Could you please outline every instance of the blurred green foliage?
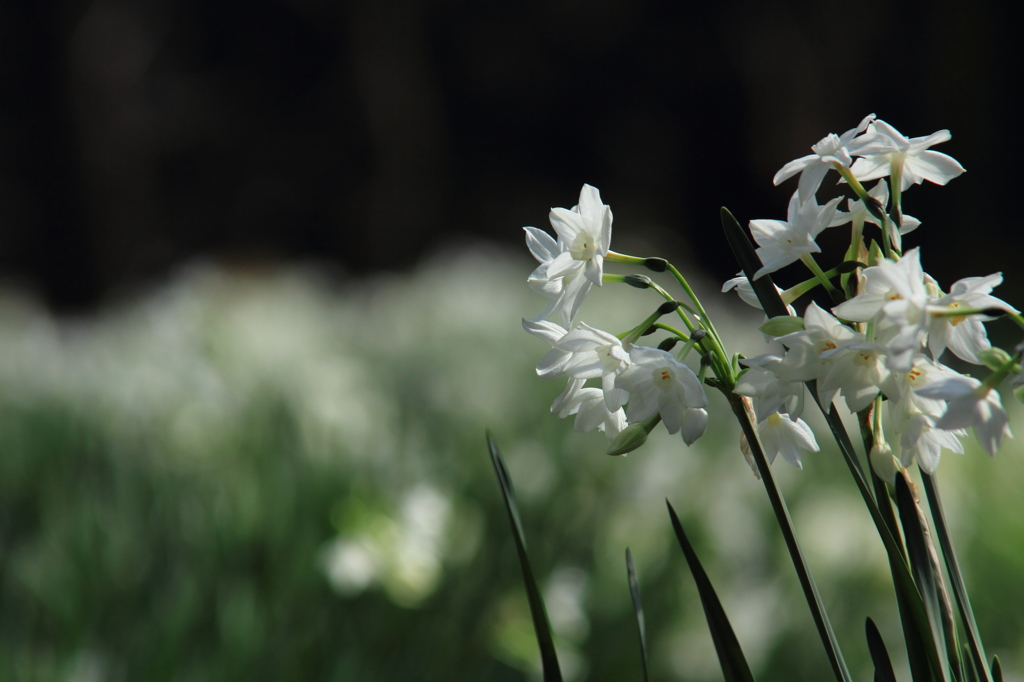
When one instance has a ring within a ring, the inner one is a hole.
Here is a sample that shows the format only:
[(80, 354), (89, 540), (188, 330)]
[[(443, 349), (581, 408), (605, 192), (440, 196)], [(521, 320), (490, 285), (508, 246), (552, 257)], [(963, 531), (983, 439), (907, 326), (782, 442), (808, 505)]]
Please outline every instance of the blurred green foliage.
[[(537, 653), (514, 549), (484, 444), (484, 427), (494, 429), (516, 486), (532, 563), (544, 590), (567, 679), (640, 679), (640, 664), (623, 554), (633, 549), (644, 600), (653, 679), (717, 679), (720, 674), (691, 578), (672, 535), (663, 500), (670, 497), (712, 578), (755, 673), (762, 680), (820, 679), (829, 670), (761, 488), (738, 450), (738, 432), (723, 401), (712, 399), (709, 433), (692, 448), (658, 430), (645, 447), (625, 458), (605, 457), (603, 435), (576, 433), (546, 409), (563, 386), (537, 380), (531, 367), (547, 349), (520, 330), (520, 320), (543, 307), (524, 285), (530, 264), (481, 251), (440, 255), (414, 274), (339, 284), (315, 270), (232, 272), (195, 266), (166, 288), (88, 319), (54, 320), (24, 296), (9, 292), (0, 299), (0, 680), (525, 680), (537, 675)], [(798, 473), (779, 460), (776, 469), (845, 653), (858, 679), (870, 676), (863, 619), (872, 616), (896, 659), (902, 648), (884, 554), (842, 463), (814, 421), (823, 447)], [(1024, 626), (1016, 615), (1024, 603), (1024, 522), (1017, 505), (1024, 469), (1021, 445), (1011, 440), (993, 462), (972, 445), (967, 456), (946, 455), (938, 473), (986, 644), (1011, 671), (1021, 669)], [(604, 328), (624, 329), (661, 302), (647, 292), (608, 286), (591, 294), (583, 318)], [(702, 287), (720, 330), (740, 350), (758, 353), (757, 314)], [(1020, 432), (1021, 409), (1006, 400)]]

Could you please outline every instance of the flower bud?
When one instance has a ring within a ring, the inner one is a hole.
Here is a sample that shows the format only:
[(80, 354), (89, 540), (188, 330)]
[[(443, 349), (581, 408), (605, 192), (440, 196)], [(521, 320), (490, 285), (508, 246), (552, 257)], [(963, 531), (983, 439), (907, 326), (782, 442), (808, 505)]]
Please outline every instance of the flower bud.
[(776, 337), (804, 330), (804, 320), (799, 317), (787, 315), (773, 317), (758, 328), (761, 332), (770, 336)]
[(696, 329), (691, 333), (690, 338), (693, 342), (698, 343), (702, 341), (707, 335), (706, 330), (702, 329)]
[(688, 408), (684, 413), (681, 427), (682, 437), (687, 446), (691, 445), (704, 434), (708, 421), (708, 413), (702, 408)]
[(999, 369), (1004, 365), (1011, 360), (1011, 356), (1003, 349), (996, 347), (991, 347), (977, 352), (978, 358), (990, 369), (994, 371)]
[(669, 314), (673, 312), (679, 308), (680, 302), (672, 300), (674, 301), (667, 301), (657, 308), (657, 313), (660, 315), (664, 315)]
[(659, 329), (655, 325), (651, 324), (647, 329), (642, 332), (640, 336), (647, 336), (654, 333)]
[(639, 423), (629, 425), (613, 438), (610, 443), (606, 454), (613, 456), (624, 455), (640, 447), (646, 442), (649, 433), (643, 423)]
[(667, 352), (672, 350), (678, 341), (678, 337), (669, 337), (660, 342), (657, 348)]
[(645, 275), (639, 274), (624, 275), (623, 281), (627, 284), (636, 288), (643, 289), (649, 288), (651, 284), (651, 279)]
[(874, 444), (870, 452), (870, 461), (872, 468), (876, 474), (890, 486), (895, 485), (896, 476), (899, 466), (893, 454), (891, 447), (887, 443), (883, 442)]
[(645, 259), (644, 264), (649, 270), (656, 272), (663, 272), (667, 270), (668, 263), (665, 259), (653, 257)]

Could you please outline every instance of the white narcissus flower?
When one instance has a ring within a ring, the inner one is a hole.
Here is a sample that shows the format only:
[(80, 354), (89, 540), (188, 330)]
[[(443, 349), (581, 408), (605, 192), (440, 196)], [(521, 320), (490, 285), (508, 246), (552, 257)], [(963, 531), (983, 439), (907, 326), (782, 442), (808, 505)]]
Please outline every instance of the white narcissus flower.
[(762, 421), (774, 412), (784, 412), (797, 419), (802, 412), (804, 404), (804, 387), (803, 382), (780, 378), (778, 370), (783, 361), (783, 350), (777, 342), (773, 342), (773, 351), (756, 357), (742, 359), (741, 363), (748, 368), (740, 377), (734, 389), (734, 393), (751, 398), (757, 420)]
[(885, 347), (877, 344), (858, 344), (854, 343), (821, 353), (823, 359), (832, 361), (832, 366), (819, 389), (819, 396), (829, 395), (833, 397), (837, 391), (843, 396), (851, 412), (857, 412), (867, 407), (879, 392), (889, 373), (885, 363), (885, 357), (888, 351)]
[(993, 456), (999, 448), (1004, 437), (1012, 437), (1006, 412), (1002, 405), (1000, 395), (997, 390), (985, 386), (975, 378), (959, 376), (932, 383), (918, 390), (918, 394), (928, 398), (948, 400), (948, 406), (944, 414), (935, 423), (934, 427), (938, 429), (951, 430), (974, 427), (975, 434), (983, 449)]
[(691, 369), (666, 351), (634, 345), (629, 354), (632, 364), (617, 377), (616, 386), (629, 392), (628, 418), (630, 423), (640, 422), (660, 413), (663, 422), (670, 433), (674, 434), (681, 429), (686, 408), (703, 408), (707, 406), (708, 400), (700, 381)]
[(812, 196), (806, 203), (801, 204), (797, 193), (794, 193), (789, 203), (786, 221), (766, 219), (750, 220), (750, 227), (753, 238), (759, 246), (757, 253), (764, 266), (755, 273), (754, 279), (775, 271), (800, 259), (802, 255), (818, 252), (821, 250), (814, 240), (825, 228), (841, 224), (849, 219), (848, 214), (842, 214), (836, 219), (836, 207), (841, 199), (837, 198), (820, 207)]
[[(750, 282), (741, 271), (737, 276), (726, 281), (721, 290), (724, 294), (735, 289), (741, 300), (751, 306), (760, 310), (763, 310), (759, 300)], [(787, 310), (790, 315), (797, 315), (792, 305), (787, 305)], [(775, 284), (774, 287), (781, 297), (785, 292)]]
[(580, 195), (579, 204), (572, 209), (552, 208), (550, 214), (550, 221), (557, 234), (561, 251), (549, 267), (549, 277), (559, 277), (574, 272), (582, 272), (591, 283), (600, 286), (603, 269), (603, 260), (609, 249), (612, 229), (612, 215), (610, 207), (601, 202), (599, 190), (589, 185), (584, 185)]
[(536, 367), (536, 371), (539, 377), (543, 379), (559, 377), (564, 375), (564, 367), (571, 356), (570, 352), (557, 348), (556, 344), (568, 333), (563, 327), (548, 321), (529, 320), (524, 318), (522, 324), (525, 331), (547, 342), (552, 348), (541, 360)]
[(581, 323), (578, 327), (558, 340), (552, 353), (556, 350), (570, 354), (561, 366), (562, 373), (575, 379), (592, 379), (601, 378), (608, 409), (613, 411), (624, 405), (628, 397), (626, 392), (616, 387), (617, 377), (630, 363), (629, 352), (616, 336)]
[(708, 422), (708, 414), (706, 410), (702, 408), (689, 407), (684, 412), (681, 431), (684, 442), (689, 446), (691, 445), (703, 435), (706, 430)]
[(603, 391), (595, 388), (583, 388), (575, 393), (571, 399), (565, 404), (559, 416), (564, 417), (572, 414), (576, 414), (574, 425), (575, 430), (582, 432), (590, 431), (595, 428), (604, 431), (609, 441), (619, 434), (626, 426), (625, 412), (620, 408), (609, 410), (605, 400)]
[(556, 312), (560, 313), (566, 326), (570, 325), (592, 284), (600, 286), (603, 272), (603, 259), (608, 252), (611, 238), (612, 214), (609, 206), (602, 204), (598, 190), (590, 185), (584, 185), (580, 195), (579, 204), (572, 209), (556, 208), (551, 209), (549, 220), (558, 237), (557, 242), (544, 232), (532, 227), (525, 228), (528, 248), (540, 264), (528, 279), (531, 288), (552, 299), (546, 310), (535, 319), (545, 319)]
[(943, 448), (963, 455), (963, 445), (956, 435), (967, 435), (962, 429), (946, 430), (935, 428), (935, 417), (921, 413), (917, 413), (908, 419), (900, 436), (901, 450), (900, 459), (903, 466), (907, 468), (915, 458), (923, 472), (930, 474), (935, 474)]
[(861, 147), (848, 149), (853, 155), (863, 156), (852, 165), (851, 170), (857, 179), (863, 182), (891, 175), (895, 179), (899, 179), (901, 191), (905, 191), (913, 184), (920, 184), (924, 179), (943, 186), (953, 178), (966, 171), (953, 157), (928, 149), (932, 146), (952, 139), (948, 130), (942, 130), (925, 137), (907, 138), (886, 122), (877, 120), (869, 126), (868, 132), (883, 135), (884, 139), (873, 138)]
[(804, 330), (778, 337), (778, 341), (789, 349), (782, 362), (774, 369), (780, 378), (792, 382), (803, 382), (816, 379), (818, 383), (818, 395), (824, 405), (831, 403), (835, 393), (823, 390), (823, 383), (833, 364), (831, 357), (823, 359), (822, 354), (846, 345), (864, 342), (864, 336), (843, 324), (812, 301), (804, 311)]
[[(992, 318), (976, 314), (954, 317), (931, 315), (928, 325), (928, 347), (934, 359), (938, 359), (947, 347), (958, 357), (974, 364), (981, 364), (976, 353), (991, 346), (983, 322)], [(929, 312), (946, 312), (960, 308), (988, 309), (994, 308), (1013, 313), (1019, 312), (1004, 301), (990, 295), (993, 288), (1003, 281), (1002, 273), (995, 273), (986, 277), (973, 277), (962, 279), (954, 284), (949, 294), (943, 295), (929, 305)]]
[(864, 131), (875, 118), (875, 114), (870, 114), (862, 120), (858, 127), (847, 131), (841, 135), (829, 134), (811, 147), (813, 153), (790, 162), (777, 172), (772, 183), (777, 185), (799, 172), (801, 174), (798, 187), (799, 202), (804, 203), (814, 196), (827, 172), (836, 162), (844, 167), (850, 167), (852, 158), (846, 147), (857, 135)]
[(769, 463), (773, 462), (777, 454), (781, 453), (784, 459), (798, 469), (802, 469), (801, 450), (817, 452), (819, 448), (812, 430), (802, 419), (792, 420), (782, 416), (778, 413), (774, 413), (758, 424), (757, 428), (760, 440)]
[(547, 233), (534, 227), (525, 227), (527, 245), (531, 253), (540, 264), (528, 278), (528, 285), (535, 291), (551, 299), (546, 309), (532, 320), (544, 320), (557, 312), (566, 326), (570, 325), (584, 299), (593, 285), (582, 273), (575, 272), (553, 278), (549, 274), (550, 267), (562, 250), (559, 244)]
[(864, 290), (859, 295), (833, 308), (832, 312), (840, 319), (864, 322), (876, 322), (879, 330), (895, 328), (888, 342), (888, 367), (894, 371), (908, 371), (927, 331), (929, 320), (926, 310), (929, 299), (919, 258), (919, 248), (909, 250), (897, 263), (885, 258), (875, 266), (863, 270)]

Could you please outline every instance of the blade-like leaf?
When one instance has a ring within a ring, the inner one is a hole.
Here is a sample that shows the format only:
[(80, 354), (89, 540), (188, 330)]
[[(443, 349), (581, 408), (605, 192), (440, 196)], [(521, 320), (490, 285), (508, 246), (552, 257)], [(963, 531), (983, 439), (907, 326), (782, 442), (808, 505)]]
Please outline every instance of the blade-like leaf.
[(707, 575), (683, 530), (680, 522), (671, 504), (666, 500), (673, 528), (695, 581), (724, 676), (726, 682), (753, 682), (754, 679), (728, 618)]
[(549, 623), (543, 601), (532, 571), (527, 555), (525, 539), (521, 524), (511, 479), (506, 468), (493, 434), (488, 430), (486, 434), (487, 443), (494, 469), (500, 485), (519, 557), (532, 618), (541, 656), (544, 682), (561, 682), (562, 679)]
[(999, 660), (998, 656), (993, 656), (991, 671), (992, 675), (993, 682), (1004, 682), (1004, 679), (1000, 661)]
[(788, 315), (788, 311), (777, 291), (769, 275), (765, 275), (755, 281), (754, 275), (763, 265), (747, 235), (737, 220), (727, 208), (721, 207), (721, 220), (727, 239), (732, 250), (745, 275), (750, 282), (765, 312), (770, 318)]
[(896, 682), (895, 674), (887, 650), (879, 632), (872, 619), (870, 617), (866, 619), (866, 634), (869, 651), (874, 665), (875, 671), (874, 679), (878, 682)]
[(645, 629), (645, 622), (638, 581), (632, 554), (627, 547), (626, 552), (627, 575), (630, 592), (638, 628), (640, 645), (643, 681), (648, 682), (647, 651)]
[(948, 530), (936, 480), (933, 476), (922, 471), (922, 477), (932, 517), (947, 569), (953, 585), (955, 598), (965, 626), (971, 661), (976, 674), (982, 677), (983, 682), (993, 682), (986, 664), (986, 656), (971, 605)]
[[(973, 663), (972, 652), (968, 644), (964, 643), (962, 646), (963, 650), (962, 655), (962, 659), (964, 663), (965, 678), (966, 682), (981, 682), (978, 671)], [(983, 673), (987, 678), (989, 674), (986, 668)]]
[(792, 520), (764, 453), (755, 425), (755, 418), (739, 396), (733, 396), (729, 402), (739, 422), (767, 493), (803, 591), (821, 640), (837, 680), (844, 682), (850, 682), (851, 677), (808, 565), (798, 542)]
[[(941, 660), (949, 656), (950, 664), (953, 670), (959, 670), (958, 647), (948, 652), (947, 641), (944, 635), (948, 630), (940, 594), (943, 588), (937, 569), (936, 559), (931, 551), (919, 510), (904, 474), (896, 477), (896, 489), (897, 505), (912, 569), (916, 583), (921, 593), (937, 649)], [(933, 671), (936, 675), (941, 674), (943, 680), (949, 680), (945, 665)]]
[[(905, 631), (910, 639), (908, 646), (912, 672), (923, 670), (913, 664), (915, 651), (922, 651), (927, 655), (929, 667), (937, 670), (941, 669), (940, 658), (934, 644), (926, 611), (903, 554), (902, 548), (887, 525), (864, 477), (864, 472), (849, 436), (835, 407), (823, 405), (817, 395), (816, 382), (807, 382), (812, 396), (825, 418), (867, 507), (888, 555)], [(768, 274), (757, 280), (752, 279), (753, 275), (762, 265), (749, 238), (729, 211), (723, 207), (721, 212), (723, 227), (733, 252), (754, 289), (764, 311), (771, 317), (789, 313)], [(915, 682), (926, 682), (931, 676), (914, 673)]]

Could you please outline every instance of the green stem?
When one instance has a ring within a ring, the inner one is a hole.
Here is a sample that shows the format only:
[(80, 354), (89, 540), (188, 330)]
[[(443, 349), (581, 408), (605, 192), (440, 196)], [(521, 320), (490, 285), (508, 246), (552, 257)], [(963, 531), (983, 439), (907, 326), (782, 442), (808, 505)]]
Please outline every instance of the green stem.
[(798, 543), (790, 514), (775, 481), (758, 437), (756, 427), (739, 396), (727, 393), (726, 395), (744, 433), (777, 519), (810, 610), (837, 680), (851, 682), (851, 676), (841, 653), (840, 649), (809, 568)]
[(928, 499), (929, 507), (947, 569), (954, 587), (954, 593), (961, 616), (964, 623), (970, 651), (974, 667), (984, 682), (992, 682), (986, 662), (987, 660), (970, 602), (949, 533), (938, 488), (934, 476), (922, 471), (922, 478)]
[(802, 254), (800, 259), (822, 285), (829, 293), (835, 302), (840, 302), (845, 300), (843, 296), (824, 273), (811, 254)]

